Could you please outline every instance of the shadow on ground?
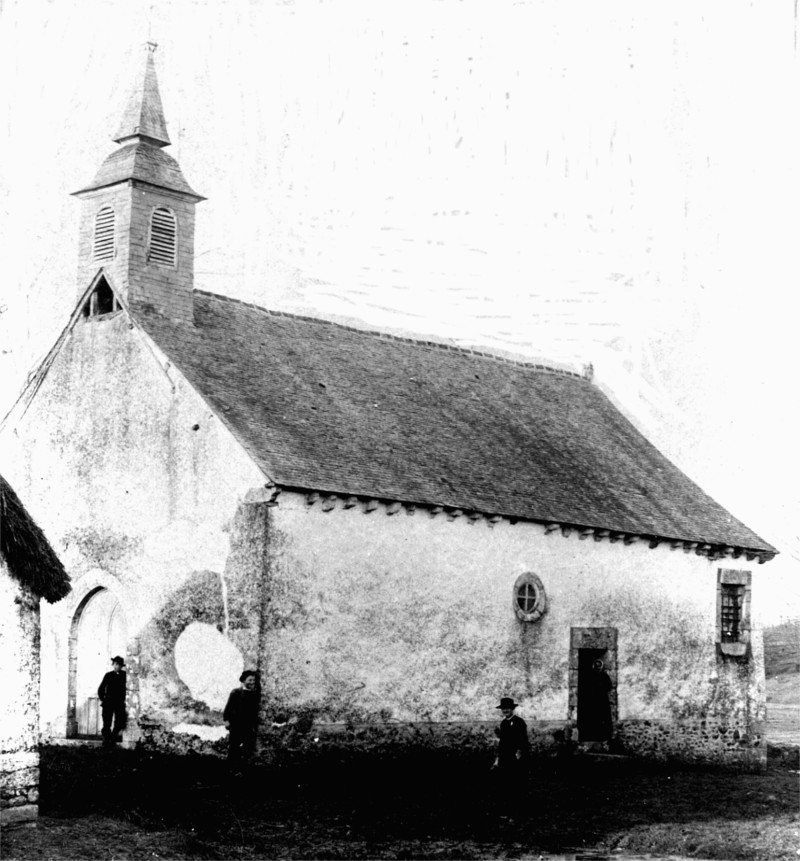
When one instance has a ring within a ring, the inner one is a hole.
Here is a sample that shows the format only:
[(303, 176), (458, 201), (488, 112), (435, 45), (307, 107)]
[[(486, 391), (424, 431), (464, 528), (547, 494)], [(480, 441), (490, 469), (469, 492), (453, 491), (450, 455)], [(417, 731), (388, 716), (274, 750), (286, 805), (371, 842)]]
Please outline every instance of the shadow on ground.
[[(302, 766), (258, 768), (243, 777), (231, 777), (222, 761), (199, 756), (168, 756), (136, 751), (51, 747), (42, 749), (41, 813), (50, 821), (108, 817), (124, 826), (164, 834), (164, 857), (223, 858), (291, 857), (296, 858), (456, 858), (525, 857), (532, 852), (559, 852), (584, 847), (648, 851), (721, 858), (779, 858), (787, 847), (770, 844), (770, 822), (798, 830), (797, 748), (773, 759), (767, 773), (742, 775), (724, 771), (666, 767), (626, 761), (586, 761), (575, 757), (533, 763), (520, 817), (511, 824), (499, 818), (498, 790), (484, 760), (449, 754), (351, 759), (346, 764), (333, 757)], [(130, 839), (121, 832), (114, 839), (123, 844)], [(117, 851), (113, 857), (135, 857)], [(91, 857), (112, 857), (98, 852)]]

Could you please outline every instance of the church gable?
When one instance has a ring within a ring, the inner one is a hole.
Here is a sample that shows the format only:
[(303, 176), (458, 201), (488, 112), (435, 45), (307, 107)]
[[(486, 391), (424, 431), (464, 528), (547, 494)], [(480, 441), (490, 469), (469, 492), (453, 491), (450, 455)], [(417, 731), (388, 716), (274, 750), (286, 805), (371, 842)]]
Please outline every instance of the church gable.
[[(8, 450), (17, 449), (15, 475), (31, 484), (37, 475), (47, 474), (50, 485), (59, 488), (58, 498), (48, 493), (43, 501), (47, 523), (51, 518), (67, 530), (107, 521), (135, 534), (183, 516), (195, 519), (206, 509), (216, 509), (215, 495), (228, 495), (227, 482), (241, 482), (246, 487), (265, 484), (264, 476), (200, 396), (119, 303), (109, 279), (99, 272), (77, 308), (67, 329), (36, 372), (22, 400), (9, 417), (16, 431), (7, 437)], [(71, 499), (69, 517), (59, 510), (62, 498)]]

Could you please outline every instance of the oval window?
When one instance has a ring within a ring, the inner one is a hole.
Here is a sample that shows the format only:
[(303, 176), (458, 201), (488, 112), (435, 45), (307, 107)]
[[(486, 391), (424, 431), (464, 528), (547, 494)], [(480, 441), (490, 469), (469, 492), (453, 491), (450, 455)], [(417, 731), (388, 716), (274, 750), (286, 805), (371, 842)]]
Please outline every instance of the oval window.
[(513, 606), (517, 616), (521, 621), (528, 622), (538, 621), (546, 610), (546, 596), (543, 584), (540, 578), (531, 572), (527, 572), (520, 575), (515, 582), (513, 592)]

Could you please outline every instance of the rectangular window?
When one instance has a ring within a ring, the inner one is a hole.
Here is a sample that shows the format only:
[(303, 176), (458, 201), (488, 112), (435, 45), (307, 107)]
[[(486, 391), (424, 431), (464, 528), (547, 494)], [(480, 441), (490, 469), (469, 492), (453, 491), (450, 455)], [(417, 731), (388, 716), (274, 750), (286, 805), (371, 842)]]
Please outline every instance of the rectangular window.
[(751, 572), (729, 569), (719, 569), (717, 581), (717, 642), (719, 650), (722, 654), (737, 657), (745, 657), (749, 652), (751, 626), (750, 613), (751, 583)]
[(721, 584), (721, 636), (722, 642), (739, 642), (740, 633), (744, 595), (744, 585)]

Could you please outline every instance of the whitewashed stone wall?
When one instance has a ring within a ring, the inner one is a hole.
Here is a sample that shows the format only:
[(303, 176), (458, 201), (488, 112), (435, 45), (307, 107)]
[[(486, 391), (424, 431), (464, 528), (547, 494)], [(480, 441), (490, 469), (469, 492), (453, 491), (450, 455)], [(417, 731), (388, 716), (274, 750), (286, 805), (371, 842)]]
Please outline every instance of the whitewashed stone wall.
[[(240, 637), (233, 645), (242, 655), (223, 672), (216, 687), (235, 687), (242, 660), (253, 661), (244, 639), (225, 620), (228, 578), (235, 576), (228, 563), (237, 510), (248, 490), (266, 481), (218, 418), (123, 312), (111, 318), (80, 320), (56, 357), (32, 404), (3, 439), (3, 471), (37, 512), (37, 518), (72, 577), (72, 591), (64, 601), (42, 607), (42, 725), (45, 736), (63, 737), (67, 732), (70, 679), (77, 619), (87, 597), (100, 588), (110, 591), (119, 602), (126, 621), (130, 720), (125, 741), (135, 741), (138, 714), (155, 714), (168, 724), (191, 719), (192, 705), (207, 708), (177, 675), (173, 654), (180, 627), (199, 621), (218, 630), (225, 641)], [(214, 652), (189, 658), (200, 670), (215, 666)], [(202, 606), (194, 599), (197, 582), (211, 586)]]
[(31, 821), (38, 816), (39, 758), (37, 748), (39, 737), (39, 656), (40, 632), (39, 599), (23, 589), (9, 574), (4, 560), (0, 556), (0, 825)]
[[(627, 750), (643, 755), (709, 761), (763, 762), (766, 751), (763, 729), (765, 710), (763, 656), (760, 625), (755, 623), (748, 658), (742, 662), (721, 657), (716, 646), (717, 569), (723, 564), (664, 544), (652, 549), (643, 541), (632, 545), (546, 531), (542, 525), (470, 518), (382, 504), (371, 510), (362, 502), (347, 508), (343, 500), (309, 503), (306, 497), (282, 493), (270, 519), (269, 620), (264, 635), (264, 663), (269, 666), (268, 695), (280, 707), (308, 710), (325, 722), (491, 721), (499, 695), (512, 695), (521, 705), (520, 713), (531, 723), (570, 729), (575, 717), (570, 681), (575, 657), (570, 651), (570, 628), (615, 628), (618, 635), (617, 669), (618, 737)], [(520, 622), (513, 609), (513, 588), (518, 575), (530, 571), (540, 577), (547, 595), (547, 612), (535, 623)], [(753, 571), (756, 613), (759, 570)]]

